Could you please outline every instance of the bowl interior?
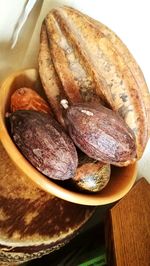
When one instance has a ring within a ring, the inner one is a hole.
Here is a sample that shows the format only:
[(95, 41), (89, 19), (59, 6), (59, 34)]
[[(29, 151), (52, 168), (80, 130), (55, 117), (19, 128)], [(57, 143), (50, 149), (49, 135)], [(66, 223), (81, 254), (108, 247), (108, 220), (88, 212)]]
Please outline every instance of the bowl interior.
[(111, 203), (123, 197), (130, 189), (133, 185), (135, 181), (137, 173), (137, 163), (133, 164), (126, 167), (118, 168), (120, 167), (112, 167), (112, 171), (111, 178), (107, 186), (103, 190), (99, 192), (94, 194), (79, 192), (72, 191), (60, 185), (49, 179), (43, 175), (32, 166), (24, 157), (17, 148), (11, 139), (8, 132), (6, 125), (5, 117), (5, 113), (10, 111), (9, 107), (10, 105), (10, 98), (13, 92), (17, 89), (21, 87), (29, 87), (37, 91), (41, 96), (45, 98), (45, 95), (42, 88), (38, 74), (37, 69), (28, 69), (23, 71), (15, 73), (10, 76), (5, 80), (0, 89), (0, 139), (2, 143), (8, 154), (11, 158), (15, 164), (26, 176), (34, 181), (39, 187), (48, 192), (58, 197), (68, 201), (80, 204), (89, 205), (102, 205), (106, 204)]

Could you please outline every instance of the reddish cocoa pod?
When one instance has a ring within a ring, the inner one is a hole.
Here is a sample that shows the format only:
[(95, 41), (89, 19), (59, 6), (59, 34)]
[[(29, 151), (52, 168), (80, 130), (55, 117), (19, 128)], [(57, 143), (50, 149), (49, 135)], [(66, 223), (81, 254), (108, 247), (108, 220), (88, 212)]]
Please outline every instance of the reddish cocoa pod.
[(135, 160), (136, 156), (136, 150), (134, 134), (129, 128), (124, 121), (118, 114), (107, 108), (103, 106), (98, 106), (96, 107), (86, 103), (84, 104), (78, 104), (70, 106), (67, 110), (66, 116), (68, 125), (69, 133), (72, 139), (77, 146), (90, 157), (105, 163), (121, 166), (127, 165)]
[(31, 164), (42, 173), (48, 177), (53, 179), (64, 180), (68, 179), (74, 176), (78, 163), (78, 159), (76, 149), (73, 143), (69, 137), (64, 132), (60, 125), (52, 118), (47, 114), (41, 112), (24, 110), (14, 112), (10, 117), (11, 131), (12, 137), (15, 143), (18, 147), (22, 153)]
[(46, 113), (51, 113), (51, 112), (50, 108), (48, 104), (37, 92), (32, 89), (24, 87), (25, 88), (20, 88), (15, 91), (12, 95), (11, 98), (11, 102), (10, 107), (11, 105), (11, 111), (14, 112), (18, 110), (33, 110), (40, 111)]

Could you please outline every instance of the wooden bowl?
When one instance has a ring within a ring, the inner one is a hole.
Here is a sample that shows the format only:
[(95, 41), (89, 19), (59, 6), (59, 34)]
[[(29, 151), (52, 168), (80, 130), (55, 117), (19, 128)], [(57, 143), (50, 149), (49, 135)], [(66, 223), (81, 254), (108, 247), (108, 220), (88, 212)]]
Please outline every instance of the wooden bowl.
[(9, 109), (10, 101), (10, 97), (15, 90), (21, 87), (29, 87), (41, 92), (41, 84), (39, 78), (38, 73), (36, 69), (28, 69), (23, 71), (14, 73), (5, 80), (0, 89), (0, 138), (3, 145), (8, 154), (17, 167), (41, 188), (46, 191), (60, 198), (74, 203), (86, 205), (104, 205), (118, 200), (124, 196), (131, 188), (135, 181), (137, 173), (137, 164), (133, 164), (123, 168), (112, 167), (112, 171), (111, 178), (107, 186), (101, 191), (95, 194), (92, 194), (72, 191), (57, 184), (43, 175), (32, 166), (19, 151), (13, 142), (8, 132), (5, 121), (5, 114)]

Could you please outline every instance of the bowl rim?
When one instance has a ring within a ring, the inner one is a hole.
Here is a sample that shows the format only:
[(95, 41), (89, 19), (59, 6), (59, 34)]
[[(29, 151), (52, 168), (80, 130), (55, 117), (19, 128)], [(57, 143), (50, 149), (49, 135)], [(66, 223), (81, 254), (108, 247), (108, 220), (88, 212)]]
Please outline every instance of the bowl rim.
[[(17, 167), (29, 178), (42, 189), (47, 192), (60, 198), (67, 201), (78, 204), (96, 206), (100, 205), (104, 205), (115, 202), (123, 197), (130, 190), (134, 183), (136, 179), (137, 173), (137, 163), (134, 164), (134, 168), (132, 176), (125, 188), (118, 192), (113, 195), (112, 194), (106, 197), (102, 196), (97, 197), (98, 194), (81, 194), (81, 192), (77, 192), (71, 191), (56, 184), (51, 180), (46, 177), (33, 167), (25, 158), (13, 142), (8, 132), (4, 122), (4, 102), (5, 96), (9, 90), (8, 84), (11, 84), (14, 78), (23, 73), (33, 72), (36, 75), (38, 75), (38, 71), (34, 68), (30, 68), (23, 70), (14, 72), (5, 79), (1, 86), (0, 91), (0, 140), (9, 156)], [(7, 92), (6, 90), (7, 87)]]

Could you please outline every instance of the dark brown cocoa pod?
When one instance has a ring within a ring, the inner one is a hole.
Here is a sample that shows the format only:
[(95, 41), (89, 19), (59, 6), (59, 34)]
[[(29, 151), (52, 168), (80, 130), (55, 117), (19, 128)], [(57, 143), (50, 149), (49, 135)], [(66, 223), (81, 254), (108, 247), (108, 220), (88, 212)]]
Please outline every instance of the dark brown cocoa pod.
[(36, 111), (23, 110), (14, 112), (10, 117), (11, 131), (12, 137), (15, 143), (18, 147), (22, 153), (31, 164), (42, 173), (48, 177), (53, 179), (64, 180), (68, 179), (74, 176), (77, 167), (78, 161), (76, 149), (73, 143), (69, 137), (64, 132), (60, 125), (52, 118), (48, 114)]
[(111, 110), (101, 105), (95, 107), (90, 104), (84, 103), (70, 106), (67, 110), (66, 117), (69, 133), (72, 139), (77, 146), (85, 153), (90, 157), (105, 163), (121, 166), (125, 166), (134, 161), (136, 157), (136, 153), (135, 138), (133, 133), (124, 121), (118, 114)]

